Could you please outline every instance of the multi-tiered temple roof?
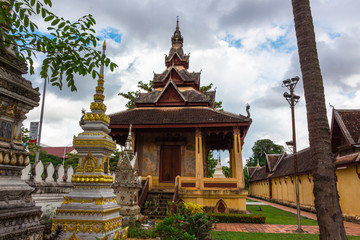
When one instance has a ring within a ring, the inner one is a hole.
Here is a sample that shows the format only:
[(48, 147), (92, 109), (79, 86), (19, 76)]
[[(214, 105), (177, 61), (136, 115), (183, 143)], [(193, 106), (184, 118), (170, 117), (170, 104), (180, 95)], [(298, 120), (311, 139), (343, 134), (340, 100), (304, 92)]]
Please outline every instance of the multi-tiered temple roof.
[(179, 21), (177, 20), (176, 28), (171, 38), (172, 44), (168, 55), (165, 56), (165, 63), (166, 69), (161, 73), (155, 73), (152, 81), (153, 91), (146, 93), (141, 93), (139, 97), (134, 100), (136, 108), (116, 113), (110, 115), (110, 126), (113, 135), (121, 129), (127, 129), (129, 124), (133, 124), (133, 129), (144, 128), (148, 128), (149, 126), (162, 128), (173, 127), (194, 127), (195, 123), (198, 127), (212, 126), (250, 126), (251, 119), (242, 115), (234, 114), (218, 110), (214, 108), (215, 98), (215, 91), (200, 91), (200, 72), (192, 72), (188, 71), (190, 55), (184, 54), (183, 47), (183, 39), (179, 27)]

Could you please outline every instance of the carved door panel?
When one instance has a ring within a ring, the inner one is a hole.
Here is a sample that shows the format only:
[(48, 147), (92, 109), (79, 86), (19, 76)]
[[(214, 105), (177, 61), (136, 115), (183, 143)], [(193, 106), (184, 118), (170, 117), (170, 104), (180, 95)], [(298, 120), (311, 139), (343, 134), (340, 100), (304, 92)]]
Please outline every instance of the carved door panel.
[(180, 146), (162, 146), (161, 149), (160, 169), (159, 180), (161, 182), (174, 182), (176, 176), (181, 174), (181, 155)]

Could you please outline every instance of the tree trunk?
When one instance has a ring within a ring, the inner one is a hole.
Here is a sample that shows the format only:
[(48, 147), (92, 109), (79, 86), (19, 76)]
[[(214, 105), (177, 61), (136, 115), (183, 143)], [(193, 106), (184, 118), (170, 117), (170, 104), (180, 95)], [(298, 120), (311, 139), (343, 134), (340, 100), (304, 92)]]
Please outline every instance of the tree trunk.
[(320, 239), (346, 239), (346, 236), (340, 207), (335, 174), (335, 159), (331, 149), (330, 134), (326, 111), (323, 81), (320, 69), (316, 46), (315, 36), (309, 0), (292, 0), (293, 11), (300, 63), (302, 74), (306, 104), (311, 157), (315, 164), (315, 168), (313, 172), (314, 186), (315, 205), (320, 232)]

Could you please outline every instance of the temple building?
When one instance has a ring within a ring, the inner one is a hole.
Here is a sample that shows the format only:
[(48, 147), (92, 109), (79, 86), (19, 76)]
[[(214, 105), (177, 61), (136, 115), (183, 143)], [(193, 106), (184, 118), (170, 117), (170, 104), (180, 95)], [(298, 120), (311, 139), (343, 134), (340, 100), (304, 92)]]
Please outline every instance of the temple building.
[[(244, 143), (244, 139), (252, 121), (249, 114), (245, 116), (218, 110), (214, 107), (215, 99), (215, 91), (200, 91), (200, 72), (188, 72), (190, 55), (184, 54), (183, 47), (183, 39), (177, 22), (176, 29), (171, 39), (172, 43), (169, 54), (165, 56), (165, 64), (166, 68), (163, 72), (158, 74), (154, 73), (152, 83), (153, 91), (146, 93), (142, 93), (135, 101), (135, 108), (115, 113), (110, 115), (110, 134), (118, 144), (124, 145), (128, 135), (131, 123), (134, 149), (138, 157), (135, 166), (142, 179), (148, 179), (150, 189), (161, 189), (165, 191), (176, 191), (179, 200), (201, 204), (215, 211), (226, 212), (242, 212), (246, 210), (246, 199), (247, 193), (244, 182), (242, 162), (242, 147)], [(207, 159), (210, 150), (228, 150), (230, 158), (230, 178), (207, 178)]]
[[(359, 168), (360, 164), (360, 109), (333, 109), (331, 127), (331, 140), (332, 150), (335, 156), (335, 162), (337, 182), (337, 187), (340, 199), (340, 204), (343, 215), (345, 219), (360, 222), (360, 207), (358, 203), (360, 196), (360, 172)], [(249, 167), (247, 170), (250, 177), (249, 182), (249, 193), (251, 196), (273, 201), (285, 205), (296, 206), (295, 191), (295, 184), (294, 161), (293, 154), (285, 154), (267, 154), (266, 159), (265, 166), (259, 167)], [(306, 148), (298, 152), (297, 158), (299, 179), (300, 207), (305, 210), (315, 211), (313, 188), (314, 186), (312, 172), (315, 167), (315, 163), (311, 160), (310, 148)]]

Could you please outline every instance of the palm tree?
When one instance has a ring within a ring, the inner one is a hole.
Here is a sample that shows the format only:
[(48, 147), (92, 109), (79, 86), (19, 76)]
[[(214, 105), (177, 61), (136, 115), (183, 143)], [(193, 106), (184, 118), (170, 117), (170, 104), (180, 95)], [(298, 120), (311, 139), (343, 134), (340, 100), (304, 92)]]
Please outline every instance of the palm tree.
[(339, 203), (339, 198), (336, 185), (335, 166), (335, 159), (331, 150), (330, 133), (326, 112), (324, 90), (323, 82), (317, 53), (314, 28), (312, 18), (309, 0), (292, 0), (293, 11), (300, 64), (302, 73), (306, 105), (311, 157), (315, 164), (315, 168), (313, 172), (314, 186), (315, 205), (320, 232), (320, 239), (346, 239), (345, 229), (343, 223), (342, 214)]

